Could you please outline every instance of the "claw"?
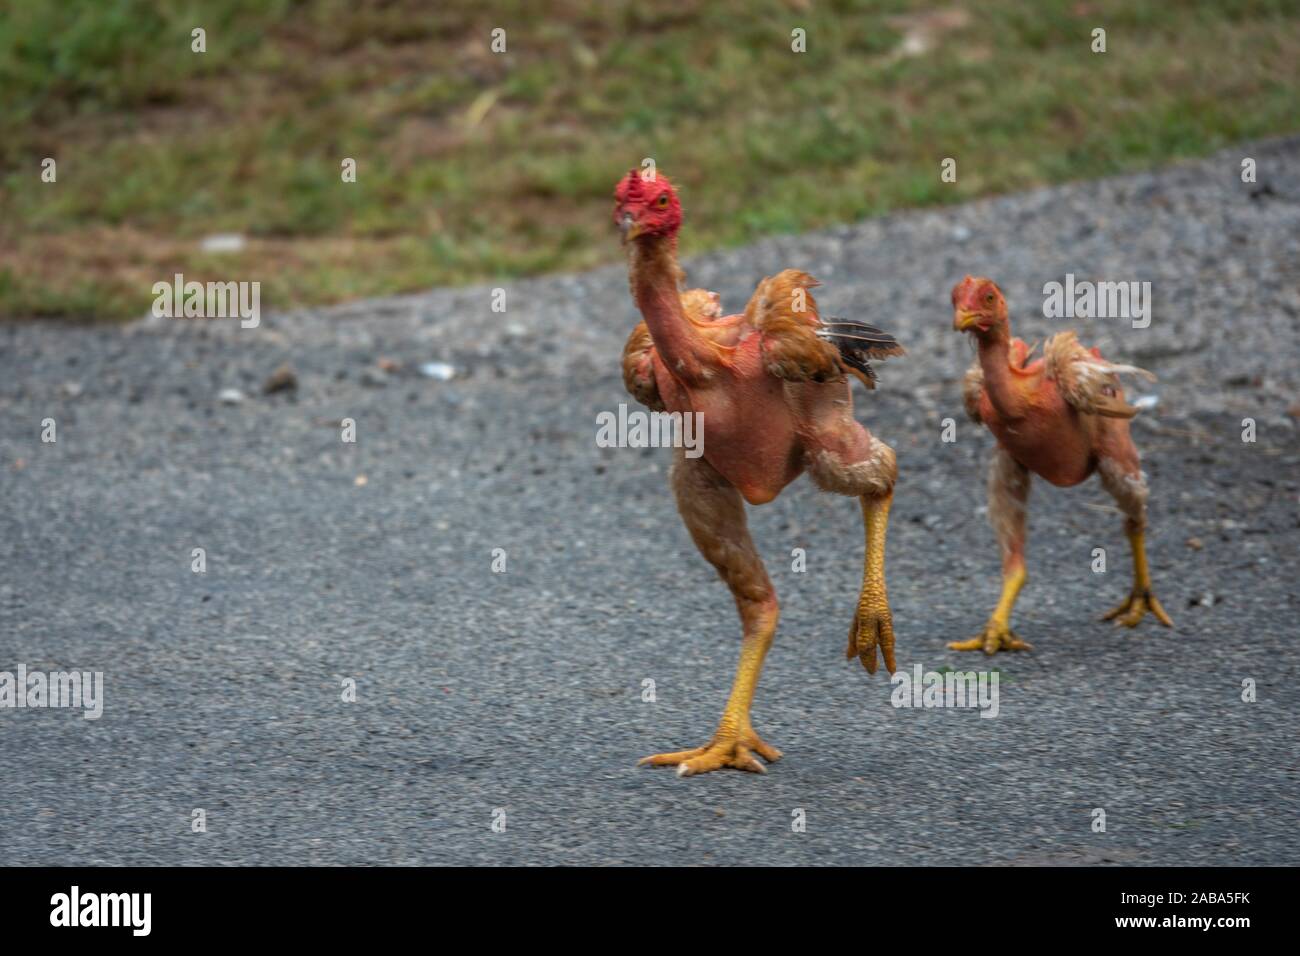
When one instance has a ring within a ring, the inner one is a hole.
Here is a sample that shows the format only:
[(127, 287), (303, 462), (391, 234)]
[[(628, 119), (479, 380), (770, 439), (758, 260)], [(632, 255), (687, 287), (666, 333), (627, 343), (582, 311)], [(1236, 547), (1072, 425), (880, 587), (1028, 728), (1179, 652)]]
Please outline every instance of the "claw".
[(766, 773), (766, 767), (754, 755), (754, 751), (769, 762), (774, 762), (782, 756), (781, 751), (765, 742), (751, 730), (738, 737), (714, 738), (709, 744), (694, 749), (650, 756), (639, 761), (638, 765), (662, 766), (677, 765), (677, 776), (683, 777), (709, 772), (723, 768), (729, 768), (758, 773)]
[(1171, 619), (1155, 596), (1148, 591), (1148, 600), (1150, 608), (1153, 613), (1163, 626), (1173, 628), (1174, 625)]
[(693, 749), (647, 756), (638, 761), (638, 766), (646, 765), (655, 766), (678, 765), (689, 759), (704, 753), (706, 747), (698, 747)]
[(1160, 603), (1148, 588), (1134, 591), (1125, 600), (1103, 616), (1100, 620), (1115, 620), (1115, 625), (1131, 628), (1137, 626), (1149, 610), (1164, 627), (1174, 627), (1173, 622)]
[(981, 633), (967, 640), (951, 642), (946, 646), (951, 650), (964, 651), (981, 651), (990, 656), (1000, 651), (1010, 651), (1033, 650), (1032, 645), (1024, 641), (1012, 630), (1004, 624), (991, 620)]
[(868, 672), (874, 674), (878, 668), (877, 648), (889, 673), (893, 674), (896, 670), (895, 653), (895, 636), (892, 625), (892, 615), (887, 604), (880, 606), (860, 603), (850, 628), (846, 658), (851, 659), (856, 656)]

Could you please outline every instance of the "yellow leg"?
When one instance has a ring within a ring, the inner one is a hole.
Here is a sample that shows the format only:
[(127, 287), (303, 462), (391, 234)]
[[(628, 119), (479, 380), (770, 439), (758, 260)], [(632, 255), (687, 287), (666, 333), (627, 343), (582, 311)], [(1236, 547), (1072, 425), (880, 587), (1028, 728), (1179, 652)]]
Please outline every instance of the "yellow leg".
[(1002, 650), (1031, 650), (1032, 646), (1018, 637), (1008, 626), (1014, 606), (1027, 575), (1023, 564), (1016, 564), (1004, 574), (1002, 592), (998, 603), (983, 631), (969, 640), (948, 643), (949, 649), (964, 651), (981, 650), (990, 655)]
[(883, 495), (860, 497), (864, 521), (865, 551), (862, 587), (854, 621), (851, 627), (846, 658), (857, 656), (869, 674), (877, 670), (877, 647), (891, 675), (895, 670), (895, 638), (885, 584), (885, 555), (888, 519), (893, 497), (891, 492)]
[(770, 763), (782, 757), (781, 751), (763, 741), (754, 731), (750, 722), (750, 710), (764, 659), (776, 628), (778, 613), (774, 603), (769, 607), (759, 608), (756, 617), (747, 616), (746, 625), (753, 621), (752, 631), (748, 626), (731, 692), (718, 727), (710, 741), (702, 747), (643, 758), (638, 764), (656, 766), (677, 765), (679, 776), (686, 776), (727, 767), (755, 772), (766, 772), (764, 765), (753, 756), (755, 752)]
[(1004, 576), (1002, 594), (992, 616), (992, 620), (1003, 626), (1009, 625), (1010, 616), (1021, 589), (1027, 577), (1025, 568), (1021, 565), (1013, 569), (1010, 574)]
[(735, 736), (748, 729), (750, 721), (749, 715), (765, 656), (770, 647), (775, 629), (775, 614), (768, 620), (762, 621), (756, 632), (743, 638), (740, 658), (730, 694), (719, 727), (719, 732), (727, 736)]
[(703, 747), (645, 757), (639, 763), (657, 766), (675, 765), (682, 777), (728, 767), (757, 772), (766, 770), (753, 754), (771, 762), (780, 758), (780, 751), (761, 740), (750, 725), (750, 710), (766, 653), (771, 645), (779, 617), (779, 606), (764, 567), (748, 533), (743, 503), (738, 492), (703, 459), (688, 459), (679, 455), (673, 470), (673, 485), (680, 512), (703, 556), (717, 569), (734, 597), (743, 628), (741, 655), (729, 698), (714, 736)]
[(1152, 592), (1152, 584), (1145, 549), (1143, 530), (1139, 529), (1127, 532), (1133, 558), (1134, 580), (1132, 591), (1126, 600), (1103, 616), (1103, 620), (1115, 620), (1117, 625), (1135, 627), (1149, 610), (1164, 626), (1173, 627), (1172, 621)]
[(948, 643), (948, 649), (963, 651), (982, 651), (990, 655), (1001, 651), (1028, 650), (1032, 647), (1011, 630), (1009, 624), (1014, 605), (1026, 579), (1024, 552), (1026, 540), (1026, 510), (1030, 488), (1030, 473), (1000, 446), (995, 451), (989, 474), (988, 493), (989, 518), (998, 540), (1002, 559), (1002, 592), (997, 605), (981, 633), (968, 640)]

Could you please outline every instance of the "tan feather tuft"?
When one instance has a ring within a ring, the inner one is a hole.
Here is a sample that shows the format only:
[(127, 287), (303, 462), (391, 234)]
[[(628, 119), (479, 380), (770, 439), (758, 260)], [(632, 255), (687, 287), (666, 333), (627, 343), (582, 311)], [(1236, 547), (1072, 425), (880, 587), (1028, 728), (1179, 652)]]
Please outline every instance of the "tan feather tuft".
[(1073, 331), (1066, 331), (1049, 338), (1044, 348), (1044, 355), (1047, 377), (1056, 383), (1066, 401), (1082, 413), (1106, 417), (1132, 419), (1140, 409), (1126, 402), (1119, 374), (1132, 374), (1154, 382), (1157, 377), (1148, 371), (1132, 365), (1111, 363), (1082, 346)]

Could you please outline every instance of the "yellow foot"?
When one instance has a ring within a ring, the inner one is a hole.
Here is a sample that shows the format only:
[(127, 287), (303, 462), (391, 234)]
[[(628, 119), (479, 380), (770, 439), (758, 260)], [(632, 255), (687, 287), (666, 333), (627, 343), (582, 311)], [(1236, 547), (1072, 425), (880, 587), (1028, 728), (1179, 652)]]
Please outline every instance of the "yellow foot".
[(850, 629), (846, 657), (850, 659), (857, 657), (868, 672), (874, 674), (878, 667), (877, 648), (890, 674), (895, 673), (895, 637), (892, 625), (892, 615), (887, 603), (867, 605), (860, 602)]
[(1002, 651), (1032, 650), (1032, 645), (1022, 640), (1007, 625), (991, 620), (979, 635), (965, 641), (951, 642), (947, 645), (949, 649), (961, 651), (983, 651), (989, 655)]
[(1117, 626), (1121, 625), (1131, 628), (1141, 622), (1148, 610), (1166, 627), (1173, 627), (1173, 623), (1150, 589), (1135, 589), (1126, 600), (1103, 616), (1102, 620), (1115, 620)]
[(712, 771), (726, 767), (760, 773), (766, 773), (765, 766), (754, 757), (755, 752), (769, 763), (777, 760), (782, 756), (782, 752), (763, 741), (751, 729), (739, 735), (721, 736), (717, 735), (705, 746), (683, 751), (653, 755), (640, 760), (638, 765), (664, 766), (675, 765), (679, 776), (687, 776)]

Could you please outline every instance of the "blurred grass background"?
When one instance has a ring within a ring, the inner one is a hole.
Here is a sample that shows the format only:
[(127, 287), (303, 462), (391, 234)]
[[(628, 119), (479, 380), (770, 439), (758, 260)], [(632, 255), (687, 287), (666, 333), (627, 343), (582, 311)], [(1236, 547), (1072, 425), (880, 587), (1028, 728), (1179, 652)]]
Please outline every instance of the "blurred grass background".
[[(648, 155), (681, 187), (687, 213), (684, 252), (742, 243), (770, 233), (801, 231), (883, 212), (1169, 163), (1236, 141), (1300, 129), (1300, 3), (1295, 0), (988, 0), (942, 3), (901, 0), (753, 0), (749, 2), (478, 2), (467, 0), (0, 0), (0, 315), (122, 319), (148, 310), (152, 283), (182, 271), (189, 280), (261, 279), (264, 309), (323, 303), (434, 286), (585, 268), (620, 257), (608, 216), (615, 178)], [(245, 248), (225, 255), (202, 250), (202, 238), (217, 233), (243, 234)], [(57, 159), (58, 183), (41, 183), (41, 159)], [(940, 182), (940, 161), (958, 160), (958, 182)], [(1106, 28), (1108, 53), (1091, 53), (1091, 30)], [(341, 182), (342, 158), (357, 159), (358, 182)], [(206, 29), (207, 53), (190, 52), (192, 28)], [(491, 30), (506, 29), (507, 53), (490, 52)], [(806, 30), (807, 53), (791, 52), (791, 29)]]

